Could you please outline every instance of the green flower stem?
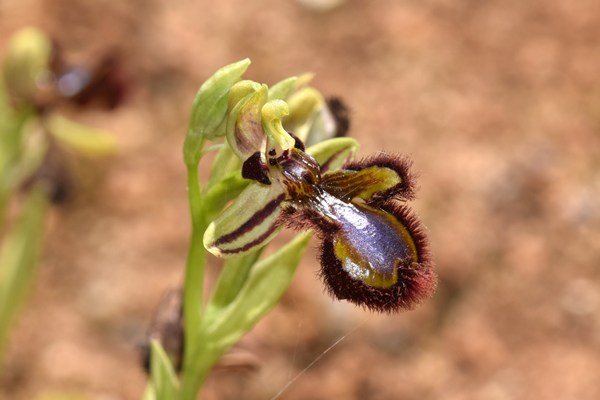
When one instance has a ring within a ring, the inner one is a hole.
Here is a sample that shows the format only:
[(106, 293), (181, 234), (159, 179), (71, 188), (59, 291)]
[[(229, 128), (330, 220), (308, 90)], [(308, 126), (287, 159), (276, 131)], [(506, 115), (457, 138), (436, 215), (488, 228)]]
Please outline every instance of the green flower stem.
[(207, 252), (202, 243), (202, 238), (216, 208), (222, 207), (222, 195), (220, 198), (203, 193), (200, 184), (198, 172), (198, 164), (191, 162), (186, 165), (187, 171), (188, 198), (192, 222), (192, 230), (186, 266), (183, 307), (185, 337), (183, 367), (181, 378), (180, 400), (195, 400), (199, 390), (214, 365), (227, 349), (211, 347), (211, 339), (206, 337), (203, 323), (204, 317), (203, 295), (206, 258)]
[[(185, 370), (181, 378), (181, 387), (180, 400), (196, 400), (198, 396), (199, 391), (215, 363), (220, 359), (226, 349), (221, 348), (217, 349), (211, 349), (206, 346), (197, 347), (195, 351), (185, 352), (193, 361), (189, 370)], [(205, 340), (203, 335), (199, 335), (194, 339), (201, 342)]]
[(185, 336), (183, 370), (181, 386), (181, 398), (185, 400), (194, 400), (203, 379), (198, 372), (199, 367), (198, 346), (202, 344), (199, 329), (201, 325), (203, 297), (204, 275), (207, 252), (202, 244), (202, 238), (208, 224), (203, 214), (204, 208), (198, 173), (198, 164), (187, 165), (188, 187), (188, 193), (189, 203), (192, 220), (192, 232), (186, 266), (183, 307)]

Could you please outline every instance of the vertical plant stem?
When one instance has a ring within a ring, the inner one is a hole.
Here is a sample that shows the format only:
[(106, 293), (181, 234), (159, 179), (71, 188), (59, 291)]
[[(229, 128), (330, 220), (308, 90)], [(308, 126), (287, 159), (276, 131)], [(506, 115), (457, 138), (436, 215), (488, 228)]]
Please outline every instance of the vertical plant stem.
[(181, 400), (195, 400), (202, 380), (197, 374), (198, 366), (198, 355), (202, 342), (200, 335), (202, 312), (204, 278), (206, 251), (202, 243), (202, 237), (207, 224), (203, 215), (203, 205), (198, 173), (198, 163), (194, 165), (187, 165), (189, 207), (192, 219), (192, 230), (186, 266), (183, 309), (184, 315), (184, 330), (185, 334), (184, 357), (181, 386)]

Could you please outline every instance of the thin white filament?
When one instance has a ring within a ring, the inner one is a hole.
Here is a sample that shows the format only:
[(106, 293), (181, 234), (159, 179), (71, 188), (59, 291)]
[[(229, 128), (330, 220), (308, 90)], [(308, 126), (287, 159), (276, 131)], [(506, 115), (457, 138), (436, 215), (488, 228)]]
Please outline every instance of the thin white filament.
[(353, 328), (347, 333), (342, 336), (326, 349), (301, 371), (294, 377), (286, 383), (280, 391), (273, 396), (270, 400), (275, 400), (279, 399), (282, 394), (305, 373), (324, 357), (325, 355), (341, 342), (360, 328), (370, 317), (364, 319), (360, 322)]

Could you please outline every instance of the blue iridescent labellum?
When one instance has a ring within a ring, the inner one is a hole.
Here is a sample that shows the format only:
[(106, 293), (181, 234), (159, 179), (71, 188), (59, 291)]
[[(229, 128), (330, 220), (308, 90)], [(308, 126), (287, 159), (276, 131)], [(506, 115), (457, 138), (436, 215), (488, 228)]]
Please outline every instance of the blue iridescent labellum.
[[(433, 270), (425, 236), (417, 219), (411, 214), (407, 207), (390, 203), (381, 206), (380, 212), (385, 213), (387, 221), (376, 225), (379, 231), (372, 236), (375, 240), (366, 240), (356, 247), (362, 252), (344, 251), (347, 246), (345, 242), (337, 237), (324, 239), (321, 248), (321, 276), (325, 282), (330, 293), (336, 298), (345, 299), (357, 304), (377, 311), (392, 312), (411, 308), (432, 294), (436, 284), (436, 277)], [(348, 231), (345, 235), (360, 234), (354, 226), (348, 225), (341, 229)], [(358, 235), (354, 241), (360, 240)]]
[(331, 152), (331, 158), (320, 158), (320, 162), (306, 152), (297, 137), (295, 147), (286, 149), (266, 148), (263, 154), (255, 153), (244, 163), (243, 176), (255, 180), (232, 206), (206, 230), (204, 243), (207, 249), (217, 255), (240, 254), (267, 243), (276, 233), (279, 227), (284, 225), (297, 230), (314, 229), (322, 239), (321, 254), (321, 276), (330, 294), (339, 299), (344, 299), (375, 311), (392, 312), (410, 309), (433, 293), (436, 283), (426, 237), (419, 222), (406, 205), (406, 201), (414, 198), (415, 179), (410, 170), (411, 162), (405, 157), (383, 154), (359, 161), (348, 162), (340, 168), (329, 170), (333, 158), (343, 154), (343, 149)]
[[(288, 226), (295, 229), (312, 228), (319, 232), (323, 240), (321, 251), (321, 275), (331, 295), (339, 299), (345, 299), (376, 311), (392, 312), (410, 308), (431, 295), (436, 282), (425, 236), (416, 217), (399, 201), (414, 197), (414, 179), (409, 170), (410, 163), (407, 159), (384, 154), (379, 156), (348, 164), (340, 170), (327, 172), (321, 176), (315, 172), (300, 180), (291, 179), (296, 185), (286, 182), (289, 187), (295, 187), (299, 181), (309, 185), (311, 189), (289, 190), (295, 200), (280, 219)], [(305, 163), (302, 156), (280, 163), (283, 170), (296, 170)], [(291, 176), (302, 175), (296, 172)]]

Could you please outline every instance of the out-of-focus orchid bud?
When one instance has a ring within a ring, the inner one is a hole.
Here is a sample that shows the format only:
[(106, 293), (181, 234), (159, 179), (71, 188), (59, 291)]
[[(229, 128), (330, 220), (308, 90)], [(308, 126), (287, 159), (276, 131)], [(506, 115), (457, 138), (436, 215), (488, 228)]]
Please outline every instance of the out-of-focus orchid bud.
[(24, 28), (15, 34), (10, 40), (8, 46), (8, 52), (3, 67), (3, 72), (6, 83), (7, 89), (14, 101), (18, 102), (23, 101), (33, 103), (37, 92), (41, 89), (46, 88), (53, 78), (49, 68), (52, 51), (52, 44), (50, 38), (40, 30), (35, 28)]

